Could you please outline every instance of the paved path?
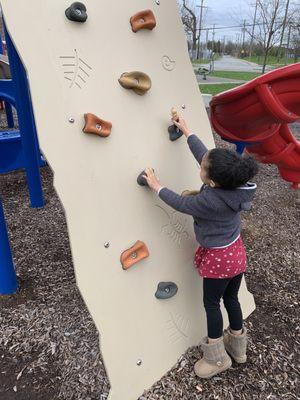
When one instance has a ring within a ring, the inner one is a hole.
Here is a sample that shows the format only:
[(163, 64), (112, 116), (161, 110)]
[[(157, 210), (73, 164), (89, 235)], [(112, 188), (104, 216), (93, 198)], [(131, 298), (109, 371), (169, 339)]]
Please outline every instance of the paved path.
[[(254, 72), (261, 72), (262, 67), (259, 65), (255, 63), (243, 60), (227, 55), (228, 56), (223, 56), (219, 59), (215, 61), (214, 66), (216, 71), (233, 71)], [(193, 64), (194, 68), (197, 69), (201, 65), (205, 66), (207, 69), (209, 64)], [(268, 70), (268, 67), (265, 69)], [(272, 69), (271, 66), (270, 69)]]

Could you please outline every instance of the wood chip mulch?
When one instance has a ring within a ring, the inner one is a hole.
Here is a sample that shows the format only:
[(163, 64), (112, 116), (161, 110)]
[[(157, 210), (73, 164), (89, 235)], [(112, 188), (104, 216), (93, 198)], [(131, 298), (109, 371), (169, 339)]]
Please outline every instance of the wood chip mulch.
[[(103, 400), (107, 398), (109, 386), (100, 354), (97, 331), (76, 286), (66, 225), (63, 209), (53, 188), (53, 177), (48, 166), (41, 171), (46, 203), (43, 209), (30, 209), (23, 171), (0, 175), (0, 195), (3, 201), (14, 260), (20, 284), (19, 292), (12, 296), (0, 296), (0, 400)], [(296, 192), (289, 189), (289, 185), (280, 179), (276, 167), (263, 164), (255, 181), (258, 185), (258, 192), (251, 212), (243, 214), (243, 236), (248, 251), (249, 265), (246, 275), (248, 289), (253, 293), (257, 308), (245, 323), (249, 333), (248, 362), (244, 365), (236, 365), (222, 374), (209, 380), (198, 379), (193, 372), (193, 365), (201, 355), (199, 348), (191, 348), (183, 355), (174, 368), (142, 396), (138, 400), (190, 400), (195, 399), (244, 400), (248, 399), (287, 400), (300, 399), (300, 325), (299, 321), (300, 209), (296, 204)], [(217, 146), (229, 146), (223, 143), (216, 136)], [(299, 139), (299, 126), (295, 124), (296, 134)]]

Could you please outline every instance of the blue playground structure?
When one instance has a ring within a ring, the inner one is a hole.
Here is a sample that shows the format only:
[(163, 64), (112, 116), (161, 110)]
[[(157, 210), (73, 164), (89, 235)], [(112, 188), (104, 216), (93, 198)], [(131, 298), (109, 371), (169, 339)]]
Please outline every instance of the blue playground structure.
[[(29, 193), (31, 207), (44, 207), (44, 201), (39, 168), (45, 164), (40, 153), (29, 88), (25, 69), (12, 42), (12, 41), (5, 27), (5, 36), (11, 77), (5, 77), (5, 79), (0, 79), (0, 101), (4, 101), (8, 125), (9, 128), (14, 128), (14, 122), (12, 110), (12, 106), (16, 109), (18, 117), (19, 130), (0, 131), (0, 174), (10, 172), (21, 168), (25, 169)], [(17, 281), (10, 249), (7, 232), (3, 209), (0, 197), (0, 295), (14, 293), (17, 289)], [(1, 54), (3, 54), (3, 43), (0, 37), (1, 44), (0, 49)], [(3, 64), (0, 57), (0, 64), (3, 70)]]

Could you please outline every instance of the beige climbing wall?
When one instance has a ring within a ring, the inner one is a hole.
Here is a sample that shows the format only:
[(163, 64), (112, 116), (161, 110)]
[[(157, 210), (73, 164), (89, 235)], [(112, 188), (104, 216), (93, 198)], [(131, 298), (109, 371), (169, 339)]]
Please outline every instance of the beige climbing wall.
[[(89, 19), (85, 24), (79, 24), (66, 19), (65, 10), (72, 2), (64, 0), (1, 0), (4, 16), (10, 33), (28, 72), (37, 127), (41, 147), (55, 175), (55, 187), (65, 209), (78, 287), (101, 334), (101, 350), (111, 385), (110, 400), (134, 400), (171, 368), (188, 347), (197, 345), (206, 331), (205, 317), (202, 301), (201, 280), (193, 266), (193, 253), (196, 247), (191, 218), (175, 212), (158, 199), (156, 195), (136, 184), (137, 175), (148, 165), (153, 166), (164, 184), (178, 192), (200, 187), (198, 167), (183, 138), (175, 142), (169, 142), (167, 130), (171, 106), (176, 106), (210, 149), (214, 146), (210, 126), (188, 55), (185, 36), (175, 0), (161, 0), (160, 5), (150, 0), (85, 0)], [(152, 78), (152, 88), (144, 97), (120, 87), (118, 81), (120, 74), (135, 70), (147, 73)], [(121, 269), (120, 254), (138, 240), (143, 240), (147, 245), (151, 256), (127, 271)], [(84, 122), (83, 116), (87, 111), (113, 123), (112, 135), (108, 138), (102, 138), (82, 133)], [(153, 9), (158, 25), (153, 31), (132, 32), (129, 20), (132, 15), (144, 9)], [(167, 300), (158, 300), (153, 296), (160, 281), (173, 281), (179, 286), (177, 296)], [(253, 299), (243, 285), (242, 302), (245, 318), (254, 308)]]

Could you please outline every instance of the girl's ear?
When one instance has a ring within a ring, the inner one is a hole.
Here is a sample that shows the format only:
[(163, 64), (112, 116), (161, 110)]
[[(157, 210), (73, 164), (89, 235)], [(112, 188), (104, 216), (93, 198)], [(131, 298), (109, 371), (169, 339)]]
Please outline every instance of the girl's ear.
[(210, 180), (209, 185), (209, 186), (213, 188), (216, 187), (216, 183), (212, 180)]

